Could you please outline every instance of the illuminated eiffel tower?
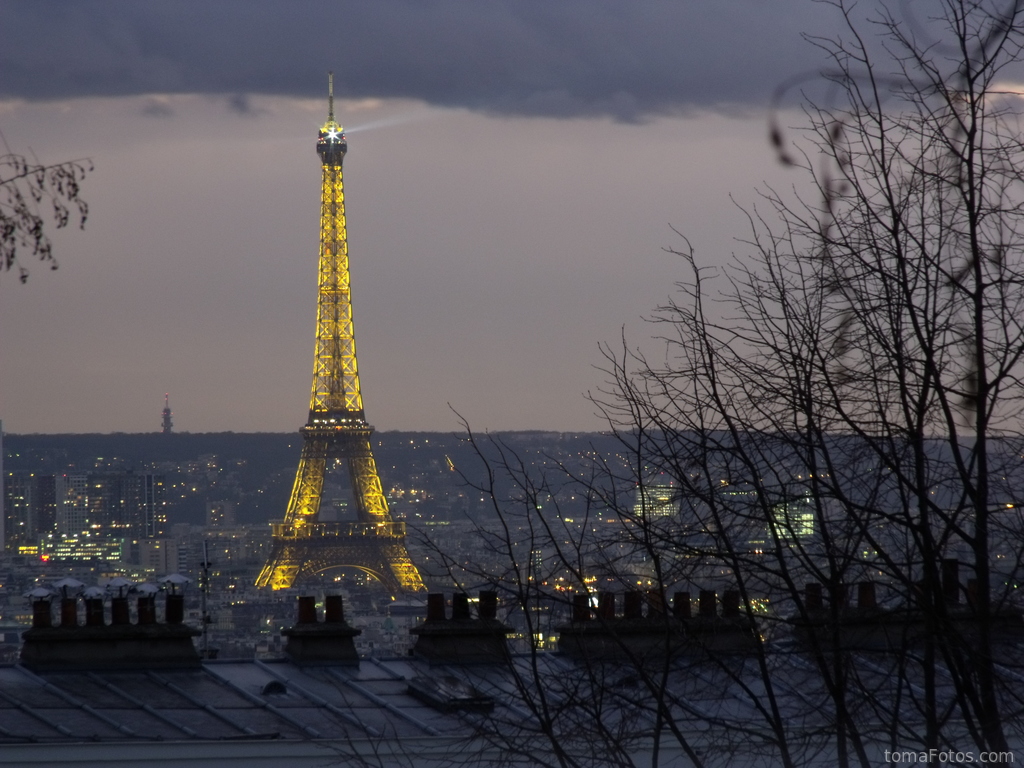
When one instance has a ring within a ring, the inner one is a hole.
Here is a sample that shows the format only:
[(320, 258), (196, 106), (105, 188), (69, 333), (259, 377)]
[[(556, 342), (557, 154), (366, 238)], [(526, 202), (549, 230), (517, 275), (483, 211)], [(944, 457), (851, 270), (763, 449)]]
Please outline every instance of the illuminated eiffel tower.
[[(301, 431), (304, 445), (284, 522), (273, 526), (272, 552), (256, 582), (257, 587), (285, 588), (332, 567), (357, 568), (381, 581), (393, 593), (426, 589), (405, 545), (405, 524), (391, 519), (369, 440), (374, 429), (365, 421), (359, 382), (353, 327), (342, 169), (347, 143), (342, 127), (333, 118), (333, 74), (329, 80), (329, 115), (319, 134), (316, 150), (322, 161), (322, 194), (317, 327), (312, 389), (308, 421)], [(357, 523), (319, 522), (321, 499), (326, 471), (336, 462), (347, 462), (356, 509)]]

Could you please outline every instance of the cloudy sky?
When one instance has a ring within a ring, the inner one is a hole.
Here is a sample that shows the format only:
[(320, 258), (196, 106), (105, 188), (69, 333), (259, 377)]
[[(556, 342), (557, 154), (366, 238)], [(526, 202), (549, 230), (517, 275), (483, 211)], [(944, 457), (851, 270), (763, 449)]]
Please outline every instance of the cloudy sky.
[(744, 217), (734, 203), (752, 205), (759, 184), (794, 185), (801, 179), (776, 165), (767, 141), (769, 99), (780, 83), (822, 67), (820, 54), (800, 33), (828, 34), (838, 23), (834, 11), (810, 0), (681, 0), (637, 3), (612, 0), (449, 2), (288, 2), (265, 0), (161, 3), (13, 0), (0, 4), (0, 131), (9, 149), (48, 162), (87, 157), (96, 166), (83, 187), (91, 211), (85, 230), (56, 233), (57, 272), (33, 264), (27, 285), (0, 274), (0, 416), (7, 432), (156, 431), (167, 391), (178, 431), (296, 431), (306, 420), (313, 353), (320, 172), (314, 139), (326, 112), (326, 71), (336, 71), (337, 115), (350, 136), (345, 177), (358, 356), (368, 420), (379, 429), (458, 431), (457, 410), (477, 429), (592, 430), (602, 426), (585, 394), (602, 386), (600, 342), (646, 344), (655, 331), (642, 320), (687, 275), (671, 250), (685, 233), (704, 265), (721, 264), (743, 249)]

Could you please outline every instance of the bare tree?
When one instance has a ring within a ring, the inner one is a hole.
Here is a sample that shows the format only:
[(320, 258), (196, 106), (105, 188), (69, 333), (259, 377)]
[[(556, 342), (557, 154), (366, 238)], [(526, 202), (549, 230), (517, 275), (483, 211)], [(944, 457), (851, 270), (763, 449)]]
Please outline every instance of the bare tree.
[[(1010, 86), (1022, 63), (1022, 2), (940, 0), (928, 18), (901, 18), (883, 7), (863, 28), (845, 0), (831, 2), (847, 24), (842, 37), (811, 40), (830, 57), (825, 98), (804, 97), (804, 125), (794, 136), (772, 130), (781, 158), (806, 175), (815, 193), (802, 197), (767, 189), (749, 216), (748, 252), (714, 279), (688, 249), (679, 254), (690, 270), (678, 299), (660, 308), (655, 317), (668, 353), (657, 361), (625, 345), (605, 349), (611, 386), (595, 398), (623, 447), (617, 458), (594, 459), (590, 471), (573, 471), (576, 492), (603, 521), (566, 537), (564, 510), (537, 502), (536, 491), (551, 486), (507, 453), (489, 457), (489, 485), (505, 528), (495, 536), (512, 563), (523, 565), (513, 546), (525, 530), (572, 589), (590, 595), (598, 585), (649, 589), (654, 607), (682, 585), (730, 588), (739, 594), (740, 622), (750, 629), (741, 663), (684, 621), (663, 611), (667, 648), (679, 620), (682, 650), (656, 667), (633, 657), (625, 637), (616, 662), (635, 668), (633, 692), (609, 686), (606, 665), (585, 668), (586, 696), (573, 699), (592, 743), (616, 744), (616, 707), (597, 713), (587, 702), (614, 699), (644, 713), (649, 738), (670, 740), (695, 766), (722, 763), (743, 740), (770, 764), (878, 765), (882, 751), (953, 751), (1005, 753), (1021, 739), (1021, 611), (1015, 595), (1024, 548), (1020, 515), (1024, 361), (1024, 155), (1019, 94)], [(497, 580), (526, 607), (560, 592), (535, 587), (521, 566)], [(694, 676), (719, 682), (735, 701), (731, 708), (679, 693)], [(643, 493), (654, 485), (673, 488), (673, 515), (654, 514)], [(699, 746), (708, 731), (719, 735), (717, 757)], [(499, 490), (495, 471), (511, 480)], [(970, 571), (961, 585), (959, 563)]]

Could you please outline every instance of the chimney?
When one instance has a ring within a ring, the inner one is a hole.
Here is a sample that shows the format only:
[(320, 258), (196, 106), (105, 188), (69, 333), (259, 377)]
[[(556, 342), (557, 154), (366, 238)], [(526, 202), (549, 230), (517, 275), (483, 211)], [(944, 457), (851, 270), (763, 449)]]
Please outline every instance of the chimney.
[(469, 597), (466, 593), (453, 594), (451, 619), (445, 619), (444, 595), (439, 593), (428, 595), (428, 609), (426, 622), (409, 630), (417, 638), (413, 651), (414, 655), (425, 658), (432, 664), (492, 664), (505, 662), (509, 656), (505, 638), (515, 630), (497, 619), (497, 593), (493, 591), (481, 591), (479, 598), (478, 618), (473, 619), (470, 612)]
[(281, 630), (281, 634), (287, 638), (285, 653), (291, 660), (300, 665), (358, 665), (359, 657), (353, 640), (362, 631), (352, 627), (344, 620), (343, 600), (341, 595), (327, 595), (325, 599), (325, 622), (319, 623), (315, 596), (300, 596), (298, 600), (297, 620), (295, 626)]
[(479, 617), (484, 620), (494, 620), (497, 618), (498, 596), (496, 591), (481, 591), (479, 598)]
[(74, 598), (68, 598), (66, 597), (61, 599), (61, 628), (75, 628), (78, 624), (78, 611), (77, 600)]
[(830, 586), (830, 597), (834, 605), (839, 609), (844, 609), (848, 607), (848, 600), (847, 585), (842, 583), (837, 583)]
[(33, 602), (33, 615), (32, 628), (48, 628), (52, 627), (52, 613), (50, 599), (38, 599)]
[(428, 594), (427, 603), (427, 621), (442, 621), (446, 619), (445, 602), (444, 595), (441, 593)]
[(105, 626), (104, 615), (104, 606), (102, 598), (87, 598), (85, 601), (85, 622), (87, 627), (100, 627)]
[(735, 618), (740, 616), (740, 594), (738, 590), (726, 590), (723, 595), (722, 606), (722, 618)]
[(300, 596), (298, 599), (298, 610), (297, 625), (316, 624), (318, 621), (318, 615), (316, 605), (316, 598), (313, 596)]
[(691, 619), (691, 604), (689, 592), (676, 592), (673, 597), (673, 616), (679, 620), (685, 621)]
[(184, 620), (184, 595), (172, 594), (166, 595), (165, 612), (165, 620), (167, 624), (182, 624)]
[(822, 583), (818, 582), (808, 582), (804, 588), (804, 599), (805, 609), (809, 612), (823, 611), (824, 607)]
[(327, 595), (324, 600), (325, 612), (325, 623), (331, 624), (344, 623), (344, 614), (343, 599), (341, 595)]
[(591, 620), (590, 607), (590, 596), (586, 593), (577, 593), (573, 595), (571, 622), (580, 622)]
[(960, 602), (959, 564), (959, 560), (955, 559), (943, 559), (941, 564), (942, 582), (942, 588), (944, 600), (947, 605), (954, 605)]
[(113, 597), (111, 601), (111, 624), (121, 626), (130, 625), (130, 613), (128, 599), (127, 597)]
[(967, 579), (967, 599), (968, 603), (972, 608), (977, 606), (980, 594), (979, 583), (976, 578)]
[(468, 621), (471, 619), (469, 605), (469, 595), (465, 593), (455, 593), (452, 598), (452, 621)]
[(624, 618), (628, 620), (638, 620), (643, 618), (643, 594), (638, 591), (633, 590), (626, 592), (624, 598)]
[(137, 601), (137, 616), (139, 625), (152, 625), (156, 624), (156, 613), (155, 596), (140, 596)]
[(858, 609), (877, 609), (876, 590), (874, 582), (866, 581), (858, 584)]
[(649, 607), (650, 616), (665, 614), (665, 602), (663, 593), (658, 590), (648, 590), (647, 595), (647, 603)]
[(701, 590), (699, 596), (699, 617), (708, 619), (715, 618), (716, 612), (717, 595), (714, 591), (706, 590)]

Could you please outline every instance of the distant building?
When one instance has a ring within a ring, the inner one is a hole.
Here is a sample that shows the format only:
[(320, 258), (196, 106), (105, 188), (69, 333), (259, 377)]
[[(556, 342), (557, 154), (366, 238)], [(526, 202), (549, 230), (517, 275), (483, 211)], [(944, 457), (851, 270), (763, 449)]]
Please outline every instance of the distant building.
[(47, 551), (51, 556), (84, 559), (109, 556), (114, 552), (129, 554), (124, 541), (164, 536), (167, 520), (163, 477), (155, 474), (124, 471), (46, 475), (23, 472), (7, 474), (3, 499), (3, 523), (10, 533), (5, 544), (6, 551), (32, 556)]
[(814, 500), (809, 494), (778, 505), (773, 508), (773, 518), (772, 523), (776, 534), (780, 541), (793, 543), (813, 536), (815, 532), (816, 518)]
[(636, 518), (648, 520), (661, 517), (668, 517), (676, 515), (679, 510), (679, 491), (671, 482), (654, 482), (638, 485), (633, 511)]
[(7, 552), (30, 555), (38, 554), (40, 537), (53, 532), (56, 524), (55, 513), (55, 475), (38, 475), (28, 472), (10, 472), (3, 476), (3, 514), (5, 533), (4, 548)]
[(172, 433), (173, 428), (172, 415), (173, 415), (169, 405), (169, 393), (165, 393), (165, 404), (162, 412), (161, 433), (168, 434)]
[(56, 479), (56, 496), (57, 500), (56, 519), (56, 534), (76, 534), (85, 530), (89, 527), (89, 510), (88, 497), (89, 477), (83, 473), (73, 475), (58, 475)]
[(44, 539), (41, 543), (40, 554), (50, 558), (70, 560), (104, 560), (115, 561), (124, 559), (125, 547), (125, 539), (117, 538), (110, 538), (91, 534), (87, 531), (75, 534), (52, 534)]
[(179, 545), (174, 539), (166, 538), (149, 538), (138, 540), (135, 544), (137, 548), (136, 562), (140, 567), (160, 575), (177, 572), (179, 568)]
[(12, 473), (3, 477), (4, 549), (14, 552), (18, 551), (19, 546), (35, 541), (35, 525), (34, 512), (37, 476), (30, 473)]
[(206, 526), (209, 528), (225, 528), (232, 527), (236, 523), (235, 512), (235, 506), (233, 502), (227, 501), (212, 501), (207, 503), (206, 508)]

